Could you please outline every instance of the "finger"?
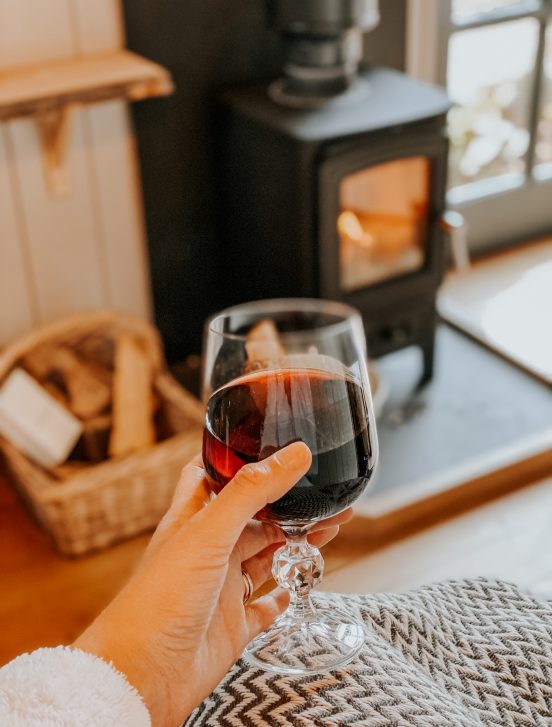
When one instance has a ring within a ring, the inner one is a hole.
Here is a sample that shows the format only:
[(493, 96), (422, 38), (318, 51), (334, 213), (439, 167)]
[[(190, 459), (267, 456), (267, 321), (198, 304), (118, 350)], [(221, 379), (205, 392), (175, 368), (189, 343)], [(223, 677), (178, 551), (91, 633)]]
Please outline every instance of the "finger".
[[(271, 545), (276, 543), (281, 544), (285, 541), (285, 536), (282, 530), (274, 523), (251, 521), (245, 528), (237, 542), (236, 546), (240, 559), (242, 562), (253, 556)], [(314, 533), (326, 530), (345, 523), (349, 521), (353, 516), (353, 512), (352, 507), (339, 514), (325, 520), (317, 522), (310, 532)], [(311, 535), (308, 540), (312, 543)]]
[(150, 551), (163, 542), (185, 522), (191, 518), (197, 511), (203, 508), (210, 498), (210, 489), (206, 477), (201, 456), (197, 455), (182, 470), (172, 498), (171, 505), (161, 520), (148, 547)]
[(259, 511), (269, 503), (275, 501), (293, 487), (308, 470), (312, 460), (310, 451), (304, 443), (296, 441), (262, 461), (242, 467), (235, 476), (216, 498), (201, 514), (198, 526), (204, 528), (209, 534), (209, 544), (211, 549), (218, 549), (230, 553), (248, 521)]
[(325, 520), (320, 521), (316, 523), (310, 532), (315, 532), (321, 530), (326, 529), (335, 525), (341, 525), (346, 523), (350, 521), (354, 514), (352, 508), (348, 508), (340, 513), (336, 515)]
[(185, 512), (190, 516), (199, 510), (209, 501), (211, 493), (211, 489), (207, 480), (202, 458), (198, 453), (182, 470), (172, 500), (168, 513), (169, 512), (180, 514)]
[(252, 640), (260, 633), (268, 628), (279, 615), (284, 612), (289, 603), (289, 594), (286, 590), (278, 588), (245, 607), (247, 625), (249, 630), (248, 641)]
[[(274, 554), (280, 547), (280, 543), (273, 543), (260, 552), (242, 562), (241, 567), (251, 576), (254, 591), (256, 591), (272, 577), (272, 567)], [(335, 526), (310, 534), (308, 539), (311, 544), (318, 548), (322, 547), (335, 538), (339, 531), (339, 526)]]
[(310, 544), (318, 548), (322, 547), (336, 537), (339, 532), (339, 527), (338, 525), (319, 531), (313, 533), (309, 535), (308, 540)]
[(272, 570), (273, 556), (279, 546), (275, 543), (242, 563), (241, 566), (243, 570), (247, 571), (251, 578), (253, 583), (253, 590), (256, 591), (271, 578)]
[[(271, 545), (276, 543), (281, 544), (285, 541), (285, 535), (278, 525), (274, 523), (250, 521), (237, 541), (236, 547), (240, 558), (242, 562), (253, 556)], [(313, 533), (326, 530), (345, 523), (349, 521), (353, 516), (353, 512), (352, 507), (339, 514), (327, 519), (316, 523), (310, 532)], [(312, 542), (310, 535), (308, 540)]]
[(281, 529), (276, 525), (272, 523), (264, 522), (250, 521), (240, 536), (236, 544), (236, 549), (242, 562), (253, 556), (268, 547), (274, 544), (283, 544), (285, 541), (285, 536)]

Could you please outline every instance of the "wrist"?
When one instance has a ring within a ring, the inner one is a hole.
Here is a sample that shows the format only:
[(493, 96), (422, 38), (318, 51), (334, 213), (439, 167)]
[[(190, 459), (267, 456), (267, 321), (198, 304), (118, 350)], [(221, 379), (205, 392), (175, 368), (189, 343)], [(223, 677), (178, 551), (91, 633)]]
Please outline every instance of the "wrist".
[(71, 645), (75, 648), (94, 655), (113, 665), (126, 679), (130, 685), (137, 691), (149, 712), (153, 725), (160, 726), (170, 725), (165, 707), (169, 704), (166, 681), (158, 668), (149, 662), (146, 651), (136, 636), (131, 634), (127, 628), (108, 628), (103, 622), (101, 617), (80, 635)]

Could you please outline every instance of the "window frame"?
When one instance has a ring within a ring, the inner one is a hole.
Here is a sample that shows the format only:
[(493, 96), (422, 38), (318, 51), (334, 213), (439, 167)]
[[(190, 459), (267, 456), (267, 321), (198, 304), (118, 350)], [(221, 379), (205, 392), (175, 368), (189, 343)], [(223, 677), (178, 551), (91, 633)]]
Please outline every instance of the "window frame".
[(452, 0), (408, 0), (407, 19), (406, 71), (415, 78), (446, 87), (449, 38), (453, 33), (533, 16), (539, 23), (539, 31), (529, 117), (530, 144), (526, 154), (526, 173), (512, 176), (509, 181), (500, 177), (476, 182), (466, 188), (458, 188), (447, 196), (447, 207), (461, 213), (466, 221), (470, 253), (479, 254), (552, 232), (552, 163), (534, 166), (536, 133), (540, 113), (543, 82), (543, 64), (547, 26), (552, 24), (552, 0), (522, 0), (514, 5), (471, 18), (455, 20), (452, 15)]

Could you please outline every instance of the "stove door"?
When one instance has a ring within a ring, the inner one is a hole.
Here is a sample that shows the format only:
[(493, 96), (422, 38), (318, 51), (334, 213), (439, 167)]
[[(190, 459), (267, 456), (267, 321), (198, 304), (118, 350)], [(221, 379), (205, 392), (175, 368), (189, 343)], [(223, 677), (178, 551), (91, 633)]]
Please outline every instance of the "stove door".
[(407, 300), (432, 299), (442, 276), (443, 266), (443, 234), (439, 224), (445, 205), (446, 168), (448, 145), (442, 133), (442, 120), (438, 118), (420, 128), (401, 128), (399, 133), (378, 134), (326, 147), (318, 167), (318, 262), (319, 296), (344, 300), (360, 309), (366, 316), (377, 309), (400, 306)]
[(342, 292), (347, 293), (362, 289), (373, 284), (422, 269), (426, 261), (430, 183), (430, 162), (426, 156), (414, 156), (371, 166), (343, 177), (339, 184), (339, 209), (336, 222), (339, 251), (339, 281)]

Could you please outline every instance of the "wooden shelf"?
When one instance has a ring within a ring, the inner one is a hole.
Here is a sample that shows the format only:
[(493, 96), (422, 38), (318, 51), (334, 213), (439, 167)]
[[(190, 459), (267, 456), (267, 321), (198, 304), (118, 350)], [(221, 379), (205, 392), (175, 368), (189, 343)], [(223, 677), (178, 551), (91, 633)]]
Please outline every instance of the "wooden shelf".
[(89, 55), (0, 72), (0, 122), (31, 116), (36, 119), (37, 129), (42, 145), (47, 185), (53, 195), (59, 196), (67, 193), (68, 189), (65, 167), (65, 159), (68, 147), (71, 111), (76, 106), (100, 102), (117, 98), (132, 101), (171, 94), (174, 89), (170, 73), (163, 67), (126, 50), (121, 50), (106, 54)]
[(132, 101), (171, 94), (173, 85), (169, 72), (161, 66), (128, 51), (123, 50), (112, 53), (99, 55), (91, 55), (0, 72), (0, 121), (43, 113), (77, 104), (87, 104), (117, 98), (125, 98)]

